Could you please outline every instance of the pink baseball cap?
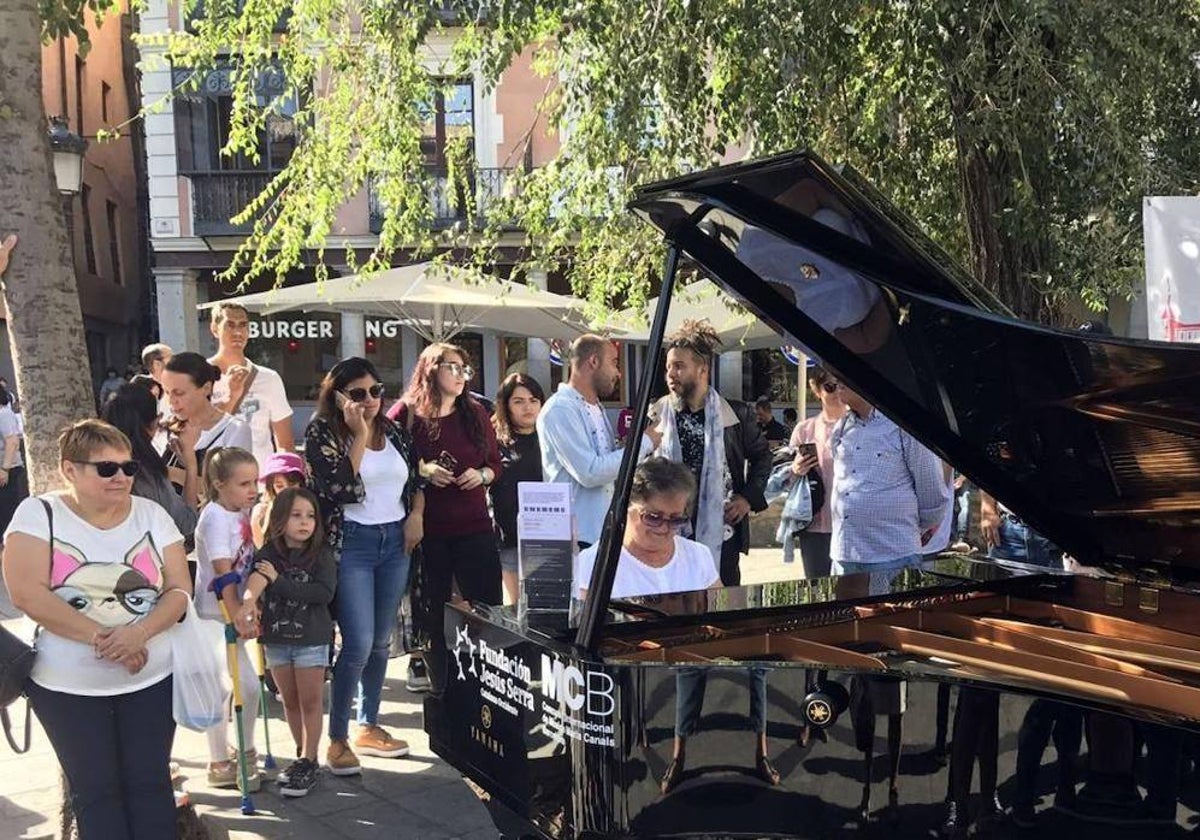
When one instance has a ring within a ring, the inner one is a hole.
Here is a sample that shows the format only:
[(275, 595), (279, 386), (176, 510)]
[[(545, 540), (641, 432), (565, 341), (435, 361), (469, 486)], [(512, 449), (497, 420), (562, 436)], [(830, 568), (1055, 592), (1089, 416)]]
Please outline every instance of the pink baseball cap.
[(270, 455), (265, 462), (260, 481), (267, 482), (275, 475), (297, 474), (303, 481), (307, 474), (305, 461), (299, 455), (289, 452), (275, 452)]

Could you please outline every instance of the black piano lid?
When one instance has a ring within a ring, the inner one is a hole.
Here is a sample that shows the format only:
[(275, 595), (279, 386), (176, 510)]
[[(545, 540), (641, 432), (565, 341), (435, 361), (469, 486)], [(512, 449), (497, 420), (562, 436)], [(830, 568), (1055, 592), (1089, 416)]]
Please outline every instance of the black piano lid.
[(711, 278), (784, 337), (807, 348), (852, 387), (1036, 529), (1083, 562), (1193, 579), (1200, 568), (1200, 347), (1130, 340), (1049, 328), (1013, 319), (988, 291), (952, 265), (926, 236), (855, 174), (838, 171), (814, 155), (802, 152), (712, 170), (640, 188), (630, 208), (655, 225)]

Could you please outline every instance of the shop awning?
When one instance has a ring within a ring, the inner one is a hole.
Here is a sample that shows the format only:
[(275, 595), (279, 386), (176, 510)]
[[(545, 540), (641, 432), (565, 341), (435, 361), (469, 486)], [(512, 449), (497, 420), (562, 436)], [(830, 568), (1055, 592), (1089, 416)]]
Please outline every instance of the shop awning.
[(448, 340), (463, 330), (486, 330), (505, 335), (570, 339), (593, 328), (584, 318), (584, 302), (577, 298), (551, 293), (518, 283), (501, 280), (461, 267), (428, 262), (389, 269), (367, 277), (357, 275), (229, 298), (200, 305), (203, 310), (222, 302), (232, 302), (259, 316), (295, 312), (352, 313), (398, 321), (430, 341)]

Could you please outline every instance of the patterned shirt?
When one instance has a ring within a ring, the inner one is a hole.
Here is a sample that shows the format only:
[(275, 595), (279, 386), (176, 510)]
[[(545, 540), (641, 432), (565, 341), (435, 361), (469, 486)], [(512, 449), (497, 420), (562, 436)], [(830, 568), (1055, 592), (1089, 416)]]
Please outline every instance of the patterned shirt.
[(887, 562), (920, 553), (922, 533), (940, 524), (950, 498), (940, 459), (876, 409), (865, 419), (849, 411), (834, 429), (831, 444), (834, 460), (834, 484), (832, 498), (832, 535), (830, 555), (833, 560), (858, 563)]

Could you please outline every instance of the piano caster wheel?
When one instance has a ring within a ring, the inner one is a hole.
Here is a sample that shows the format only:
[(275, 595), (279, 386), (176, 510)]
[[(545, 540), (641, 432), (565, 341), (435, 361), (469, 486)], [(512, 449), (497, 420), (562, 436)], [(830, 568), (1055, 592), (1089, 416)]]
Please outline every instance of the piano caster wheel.
[(808, 726), (819, 730), (833, 725), (837, 718), (849, 706), (849, 694), (843, 686), (835, 682), (819, 683), (805, 696), (801, 704), (801, 708), (804, 720)]

